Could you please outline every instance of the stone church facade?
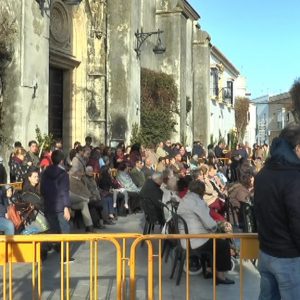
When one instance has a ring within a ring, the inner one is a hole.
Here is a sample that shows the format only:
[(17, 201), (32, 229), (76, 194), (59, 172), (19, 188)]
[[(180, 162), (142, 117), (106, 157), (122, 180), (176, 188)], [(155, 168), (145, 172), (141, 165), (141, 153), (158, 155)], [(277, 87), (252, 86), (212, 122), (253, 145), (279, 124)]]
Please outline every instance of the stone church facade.
[[(8, 13), (16, 28), (12, 59), (1, 74), (3, 85), (1, 100), (3, 104), (2, 120), (4, 124), (2, 132), (7, 138), (7, 143), (12, 145), (13, 141), (19, 140), (25, 145), (35, 137), (35, 127), (39, 127), (43, 133), (52, 132), (56, 138), (63, 138), (65, 149), (70, 148), (76, 139), (83, 142), (86, 135), (92, 135), (94, 144), (104, 143), (109, 144), (123, 140), (129, 143), (132, 125), (140, 122), (140, 78), (141, 68), (147, 68), (172, 75), (178, 88), (178, 99), (180, 113), (177, 118), (177, 127), (172, 140), (191, 144), (193, 140), (200, 140), (205, 144), (209, 143), (210, 121), (210, 37), (198, 24), (200, 17), (186, 0), (24, 0), (17, 1), (2, 0), (0, 7)], [(157, 42), (157, 34), (152, 35), (142, 44), (139, 58), (135, 49), (137, 45), (136, 32), (154, 32), (159, 29), (164, 32), (159, 36), (167, 51), (161, 54), (154, 54), (152, 50)]]

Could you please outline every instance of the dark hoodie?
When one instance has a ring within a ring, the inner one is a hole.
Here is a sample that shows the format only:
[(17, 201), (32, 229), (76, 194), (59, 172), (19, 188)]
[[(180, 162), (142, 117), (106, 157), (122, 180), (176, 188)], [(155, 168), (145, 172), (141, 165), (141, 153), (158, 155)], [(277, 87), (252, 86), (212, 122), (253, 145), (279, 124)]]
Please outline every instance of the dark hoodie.
[(69, 177), (66, 171), (61, 167), (57, 165), (51, 165), (44, 171), (41, 177), (41, 185), (40, 190), (42, 195), (44, 199), (45, 213), (48, 214), (53, 214), (63, 212), (65, 207), (71, 207), (71, 204), (69, 196)]
[(259, 172), (255, 178), (254, 189), (254, 196), (255, 212), (258, 225), (258, 232), (260, 244), (260, 249), (267, 254), (279, 258), (287, 258), (300, 257), (300, 161), (290, 145), (283, 139), (277, 138), (273, 140), (270, 152), (271, 157), (267, 160), (263, 169)]

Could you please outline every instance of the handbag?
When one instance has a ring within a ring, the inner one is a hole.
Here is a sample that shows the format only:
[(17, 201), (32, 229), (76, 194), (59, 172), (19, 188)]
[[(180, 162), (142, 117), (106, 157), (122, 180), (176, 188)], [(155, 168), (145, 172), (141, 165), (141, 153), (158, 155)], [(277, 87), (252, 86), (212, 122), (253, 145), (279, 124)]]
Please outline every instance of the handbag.
[(34, 209), (35, 209), (33, 205), (29, 203), (16, 202), (11, 204), (7, 207), (7, 212), (8, 218), (12, 221), (14, 225), (16, 230), (19, 230), (25, 223), (30, 222), (30, 218), (32, 217)]
[(16, 208), (15, 204), (11, 204), (7, 207), (7, 211), (8, 219), (12, 221), (16, 230), (20, 229), (23, 223), (20, 215)]

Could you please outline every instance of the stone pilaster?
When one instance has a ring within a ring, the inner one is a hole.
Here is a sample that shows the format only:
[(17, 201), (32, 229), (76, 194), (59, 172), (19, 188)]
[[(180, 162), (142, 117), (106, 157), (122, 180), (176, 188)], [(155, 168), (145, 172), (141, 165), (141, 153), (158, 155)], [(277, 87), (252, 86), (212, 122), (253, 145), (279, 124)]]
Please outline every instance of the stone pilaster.
[(195, 38), (193, 42), (193, 62), (194, 66), (193, 89), (194, 96), (193, 111), (193, 118), (194, 140), (199, 140), (205, 145), (209, 144), (210, 122), (210, 101), (209, 97), (210, 93), (210, 36), (206, 32), (199, 29), (195, 27)]
[(108, 67), (107, 71), (108, 79), (108, 113), (110, 140), (114, 141), (123, 140), (129, 143), (132, 125), (135, 123), (140, 124), (140, 62), (137, 58), (136, 53), (134, 50), (136, 43), (136, 38), (134, 34), (140, 27), (140, 0), (116, 0), (107, 2), (108, 10)]

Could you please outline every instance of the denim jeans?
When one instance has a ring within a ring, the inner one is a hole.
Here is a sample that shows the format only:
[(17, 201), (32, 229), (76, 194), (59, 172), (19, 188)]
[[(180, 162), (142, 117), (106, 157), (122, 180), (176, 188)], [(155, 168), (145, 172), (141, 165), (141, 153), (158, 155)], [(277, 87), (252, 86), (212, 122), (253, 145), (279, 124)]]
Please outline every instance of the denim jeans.
[(58, 213), (52, 214), (47, 214), (46, 216), (50, 226), (52, 234), (53, 233), (61, 233), (66, 234), (70, 233), (71, 230), (69, 222), (65, 220), (63, 211)]
[(278, 258), (268, 255), (260, 250), (260, 253), (258, 267), (261, 276), (260, 287), (260, 293), (259, 300), (291, 300), (300, 299), (300, 257), (292, 258)]
[(0, 231), (4, 231), (5, 235), (14, 235), (15, 231), (14, 224), (9, 220), (3, 217), (0, 217)]
[(103, 204), (103, 212), (105, 215), (112, 214), (114, 213), (113, 202), (113, 200), (111, 196), (105, 196), (104, 198), (103, 196), (101, 200)]

